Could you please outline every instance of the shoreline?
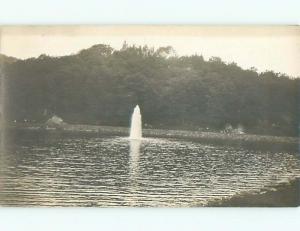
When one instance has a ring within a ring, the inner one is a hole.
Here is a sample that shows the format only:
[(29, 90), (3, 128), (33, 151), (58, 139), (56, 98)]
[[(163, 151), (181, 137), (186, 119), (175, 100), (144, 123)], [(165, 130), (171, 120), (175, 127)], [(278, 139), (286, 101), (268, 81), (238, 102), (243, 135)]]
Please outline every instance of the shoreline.
[(300, 206), (300, 179), (294, 179), (287, 183), (282, 183), (270, 189), (268, 189), (263, 193), (244, 193), (236, 195), (231, 198), (213, 202), (208, 204), (208, 207), (296, 207)]
[[(168, 138), (183, 139), (201, 142), (214, 145), (223, 145), (243, 147), (249, 149), (260, 150), (264, 150), (276, 152), (281, 151), (286, 151), (295, 153), (299, 152), (299, 146), (300, 142), (298, 137), (285, 137), (264, 135), (244, 134), (234, 134), (228, 133), (199, 131), (177, 130), (149, 129), (143, 129), (143, 136), (151, 138)], [(65, 124), (61, 127), (55, 128), (47, 128), (35, 125), (29, 126), (8, 126), (7, 131), (42, 132), (48, 134), (73, 135), (106, 135), (125, 136), (129, 136), (129, 127), (100, 126), (96, 125), (77, 125)]]

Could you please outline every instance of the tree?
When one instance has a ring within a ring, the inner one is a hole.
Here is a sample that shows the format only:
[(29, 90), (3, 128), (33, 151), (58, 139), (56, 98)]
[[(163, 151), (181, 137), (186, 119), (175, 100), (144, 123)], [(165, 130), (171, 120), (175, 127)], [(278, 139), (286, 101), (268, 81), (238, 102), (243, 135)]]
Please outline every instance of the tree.
[(142, 110), (144, 123), (158, 128), (197, 129), (209, 127), (218, 130), (224, 129), (227, 123), (235, 127), (241, 124), (246, 132), (253, 133), (283, 135), (297, 135), (297, 127), (299, 123), (299, 88), (299, 79), (292, 79), (283, 74), (270, 71), (258, 74), (255, 68), (244, 70), (235, 63), (227, 64), (217, 57), (212, 57), (207, 61), (200, 55), (184, 56), (178, 57), (172, 47), (161, 47), (156, 49), (146, 46), (129, 45), (125, 42), (120, 50), (116, 50), (107, 45), (99, 44), (83, 50), (74, 55), (59, 57), (51, 57), (43, 54), (37, 58), (22, 60), (0, 56), (5, 62), (5, 71), (7, 78), (6, 90), (9, 94), (6, 105), (6, 113), (11, 121), (17, 120), (21, 121), (25, 119), (42, 123), (48, 120), (50, 115), (56, 114), (68, 123), (79, 123), (124, 126), (128, 126), (130, 114), (135, 105), (139, 104)]

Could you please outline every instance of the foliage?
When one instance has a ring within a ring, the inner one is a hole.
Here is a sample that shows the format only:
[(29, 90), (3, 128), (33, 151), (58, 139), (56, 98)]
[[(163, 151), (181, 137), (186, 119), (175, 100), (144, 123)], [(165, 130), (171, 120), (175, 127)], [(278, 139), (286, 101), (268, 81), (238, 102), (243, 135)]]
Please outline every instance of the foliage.
[(54, 113), (69, 123), (80, 123), (106, 125), (128, 126), (130, 115), (136, 103), (140, 105), (143, 116), (143, 123), (150, 127), (162, 128), (193, 129), (199, 130), (205, 128), (222, 130), (227, 123), (236, 128), (240, 123), (248, 133), (256, 133), (282, 135), (297, 135), (299, 116), (299, 79), (292, 79), (282, 74), (271, 71), (259, 73), (253, 68), (245, 71), (234, 63), (225, 64), (219, 57), (213, 57), (206, 61), (199, 55), (178, 57), (172, 47), (163, 47), (156, 49), (145, 46), (128, 46), (125, 42), (121, 50), (115, 50), (107, 45), (100, 44), (81, 51), (75, 55), (59, 57), (50, 57), (45, 55), (35, 58), (10, 62), (5, 65), (7, 80), (6, 91), (8, 95), (6, 105), (6, 112), (11, 121), (19, 121), (46, 122)]

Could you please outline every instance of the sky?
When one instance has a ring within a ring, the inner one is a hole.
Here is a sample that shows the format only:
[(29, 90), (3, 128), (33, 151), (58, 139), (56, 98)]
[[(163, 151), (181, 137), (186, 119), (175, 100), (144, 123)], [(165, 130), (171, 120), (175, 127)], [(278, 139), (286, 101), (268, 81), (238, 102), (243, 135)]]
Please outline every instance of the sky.
[(300, 77), (300, 26), (182, 26), (144, 26), (140, 25), (136, 26), (108, 26), (11, 26), (1, 27), (0, 42), (0, 53), (18, 58), (24, 59), (32, 57), (37, 57), (42, 54), (46, 54), (52, 56), (60, 56), (74, 54), (81, 50), (96, 44), (108, 44), (116, 49), (120, 49), (125, 40), (128, 44), (147, 45), (156, 48), (162, 46), (172, 46), (179, 56), (186, 55), (201, 54), (206, 60), (213, 56), (219, 57), (226, 62), (235, 62), (244, 69), (248, 69), (254, 67), (260, 72), (268, 70), (284, 73), (292, 77)]

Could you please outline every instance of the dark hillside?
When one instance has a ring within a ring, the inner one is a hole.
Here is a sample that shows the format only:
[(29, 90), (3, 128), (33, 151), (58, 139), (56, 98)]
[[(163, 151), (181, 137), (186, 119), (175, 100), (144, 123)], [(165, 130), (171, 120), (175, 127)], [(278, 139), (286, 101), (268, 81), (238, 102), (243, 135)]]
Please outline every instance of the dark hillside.
[(136, 104), (140, 105), (143, 115), (144, 126), (155, 128), (190, 129), (199, 130), (208, 128), (212, 130), (222, 130), (228, 123), (234, 127), (243, 126), (248, 133), (296, 136), (299, 122), (299, 79), (292, 79), (282, 74), (270, 71), (258, 74), (255, 69), (244, 70), (234, 63), (225, 63), (219, 58), (213, 57), (206, 61), (200, 55), (178, 57), (172, 55), (174, 50), (170, 47), (160, 48), (156, 50), (146, 46), (142, 47), (129, 46), (124, 43), (123, 49), (115, 50), (109, 46), (100, 44), (81, 51), (75, 55), (60, 57), (51, 57), (43, 55), (37, 58), (33, 58), (6, 63), (5, 68), (7, 80), (6, 114), (10, 121), (17, 121), (44, 122), (53, 114), (62, 117), (66, 122), (103, 125), (128, 126), (131, 111)]

